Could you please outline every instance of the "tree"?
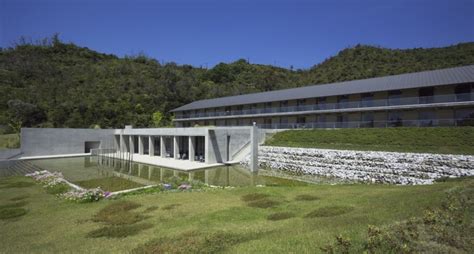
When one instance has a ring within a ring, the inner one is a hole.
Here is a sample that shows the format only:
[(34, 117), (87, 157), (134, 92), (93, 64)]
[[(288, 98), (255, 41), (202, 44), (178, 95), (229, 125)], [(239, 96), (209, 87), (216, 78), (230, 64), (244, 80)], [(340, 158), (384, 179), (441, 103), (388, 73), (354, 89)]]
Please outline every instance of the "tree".
[(21, 127), (32, 127), (46, 121), (46, 114), (40, 108), (33, 104), (27, 103), (20, 100), (9, 100), (7, 103), (8, 107), (9, 125), (16, 133), (20, 133)]
[(157, 111), (152, 114), (152, 119), (153, 127), (162, 127), (163, 125), (163, 113), (159, 111)]

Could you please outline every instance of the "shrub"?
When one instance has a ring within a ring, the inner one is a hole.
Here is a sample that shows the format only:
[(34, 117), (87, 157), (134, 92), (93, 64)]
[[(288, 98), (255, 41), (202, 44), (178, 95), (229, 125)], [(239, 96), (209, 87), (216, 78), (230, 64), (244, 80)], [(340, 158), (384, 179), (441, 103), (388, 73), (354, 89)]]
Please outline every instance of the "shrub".
[(309, 218), (320, 217), (329, 217), (341, 215), (352, 211), (354, 208), (350, 206), (326, 206), (328, 207), (323, 207), (315, 210), (307, 214), (305, 217)]
[(268, 216), (267, 219), (268, 220), (276, 221), (279, 220), (283, 220), (295, 217), (296, 216), (292, 213), (288, 212), (278, 212), (280, 213), (275, 213)]

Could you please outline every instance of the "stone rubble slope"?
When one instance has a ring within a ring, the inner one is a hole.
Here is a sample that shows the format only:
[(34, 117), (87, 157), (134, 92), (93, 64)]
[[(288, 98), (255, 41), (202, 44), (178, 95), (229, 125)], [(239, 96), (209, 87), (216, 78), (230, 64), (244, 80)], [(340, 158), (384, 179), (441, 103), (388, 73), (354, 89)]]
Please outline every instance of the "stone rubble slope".
[[(287, 171), (299, 174), (306, 174), (323, 176), (328, 177), (334, 177), (345, 180), (356, 181), (409, 185), (420, 184), (431, 184), (436, 179), (447, 177), (474, 176), (474, 156), (419, 153), (401, 153), (395, 152), (361, 151), (282, 147), (260, 146), (258, 159), (260, 167), (270, 169)], [(249, 165), (250, 157), (248, 156), (240, 163), (244, 165)]]

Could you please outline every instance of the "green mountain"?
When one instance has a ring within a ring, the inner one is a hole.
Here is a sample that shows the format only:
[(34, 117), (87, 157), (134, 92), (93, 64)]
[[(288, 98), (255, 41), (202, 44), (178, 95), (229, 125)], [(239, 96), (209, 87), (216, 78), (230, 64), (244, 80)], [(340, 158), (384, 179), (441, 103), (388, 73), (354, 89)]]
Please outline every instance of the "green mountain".
[[(474, 43), (467, 43), (441, 48), (399, 50), (360, 45), (342, 50), (338, 54), (307, 70), (290, 70), (268, 65), (250, 64), (244, 60), (239, 60), (229, 64), (221, 63), (210, 69), (197, 68), (189, 65), (178, 65), (174, 63), (161, 64), (157, 61), (143, 55), (120, 58), (114, 55), (104, 54), (69, 43), (64, 43), (56, 36), (39, 43), (22, 43), (10, 48), (0, 48), (0, 125), (52, 127), (92, 127), (98, 125), (103, 128), (122, 127), (126, 124), (142, 127), (166, 125), (170, 123), (169, 110), (195, 100), (263, 91), (364, 78), (474, 64)], [(160, 121), (160, 113), (151, 116), (156, 112), (161, 112), (163, 117)]]

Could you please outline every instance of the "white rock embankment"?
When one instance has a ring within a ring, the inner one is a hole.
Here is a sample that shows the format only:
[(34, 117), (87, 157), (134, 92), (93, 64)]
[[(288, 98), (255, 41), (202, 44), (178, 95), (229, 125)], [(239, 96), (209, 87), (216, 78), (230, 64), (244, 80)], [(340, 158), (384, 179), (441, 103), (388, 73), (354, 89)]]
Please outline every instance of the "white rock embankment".
[[(419, 153), (410, 153), (363, 151), (337, 150), (262, 146), (259, 149), (259, 165), (264, 168), (287, 171), (300, 174), (307, 174), (331, 177), (336, 177), (342, 179), (369, 182), (387, 183), (408, 185), (409, 184), (431, 184), (436, 179), (447, 177), (474, 176), (474, 156)], [(249, 156), (240, 163), (246, 165), (249, 163)]]

